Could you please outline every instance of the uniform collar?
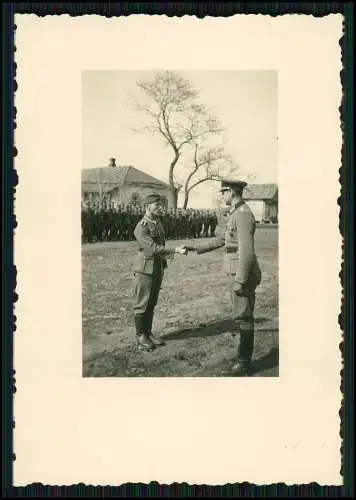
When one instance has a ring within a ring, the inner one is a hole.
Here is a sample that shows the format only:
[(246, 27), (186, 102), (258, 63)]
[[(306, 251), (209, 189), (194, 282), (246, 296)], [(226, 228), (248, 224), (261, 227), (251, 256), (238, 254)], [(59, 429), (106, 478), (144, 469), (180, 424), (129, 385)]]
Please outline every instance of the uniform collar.
[(157, 224), (157, 220), (152, 219), (145, 215), (144, 218), (146, 220), (149, 222), (151, 222), (155, 224)]
[(229, 213), (231, 214), (236, 210), (242, 206), (245, 202), (246, 201), (242, 200), (241, 201), (237, 203), (230, 209)]

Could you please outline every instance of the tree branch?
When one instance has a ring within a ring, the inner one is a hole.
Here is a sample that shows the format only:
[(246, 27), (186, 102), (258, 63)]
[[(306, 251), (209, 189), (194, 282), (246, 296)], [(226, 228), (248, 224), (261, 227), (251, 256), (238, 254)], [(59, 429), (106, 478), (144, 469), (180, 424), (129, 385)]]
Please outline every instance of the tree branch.
[(167, 111), (165, 106), (162, 111), (162, 115), (165, 128), (169, 141), (170, 144), (174, 150), (176, 155), (179, 153), (176, 142), (172, 136), (169, 124), (169, 113), (167, 116)]
[(158, 129), (159, 131), (169, 144), (171, 144), (169, 137), (165, 132), (162, 127), (160, 120), (160, 116), (157, 116), (157, 123)]
[(194, 162), (195, 166), (191, 172), (187, 177), (184, 188), (184, 190), (187, 194), (188, 190), (189, 183), (192, 178), (197, 172), (199, 169), (200, 165), (199, 165), (197, 156), (198, 150), (198, 146), (199, 145), (195, 144), (194, 158)]
[[(136, 83), (146, 97), (146, 101), (142, 102), (135, 101), (134, 107), (148, 118), (148, 123), (144, 130), (159, 134), (163, 139), (165, 144), (171, 147), (173, 151), (173, 157), (168, 166), (168, 175), (170, 187), (175, 196), (183, 188), (186, 197), (197, 186), (203, 182), (217, 178), (221, 171), (218, 163), (225, 158), (222, 149), (216, 148), (211, 148), (206, 151), (201, 147), (208, 138), (216, 136), (224, 130), (217, 119), (206, 106), (196, 102), (197, 92), (189, 81), (174, 71), (164, 71), (156, 73), (152, 80), (144, 81), (140, 80)], [(175, 169), (186, 147), (194, 147), (194, 152), (192, 168), (186, 174), (181, 183), (175, 176)], [(194, 182), (198, 176), (202, 178)]]
[(189, 188), (187, 192), (189, 194), (192, 190), (193, 189), (202, 183), (208, 181), (219, 181), (221, 180), (221, 176), (213, 175), (212, 176), (208, 176), (204, 178), (203, 178), (196, 182), (191, 186)]

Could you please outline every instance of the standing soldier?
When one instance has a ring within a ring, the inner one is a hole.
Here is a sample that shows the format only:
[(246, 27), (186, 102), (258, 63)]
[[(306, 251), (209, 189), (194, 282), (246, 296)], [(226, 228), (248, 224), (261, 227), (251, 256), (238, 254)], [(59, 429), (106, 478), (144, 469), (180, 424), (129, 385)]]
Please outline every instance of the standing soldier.
[(110, 213), (110, 240), (113, 241), (117, 241), (118, 239), (118, 231), (119, 227), (118, 220), (118, 211), (116, 202), (113, 201), (111, 204)]
[(163, 226), (166, 239), (170, 239), (170, 218), (171, 220), (170, 212), (166, 210), (162, 212), (162, 214), (160, 219)]
[(176, 211), (174, 208), (170, 209), (169, 218), (169, 238), (174, 240), (178, 239), (177, 223), (178, 223)]
[(184, 238), (183, 223), (183, 214), (182, 209), (176, 209), (175, 212), (176, 235), (175, 239), (180, 239)]
[(186, 209), (184, 215), (184, 220), (185, 224), (184, 225), (184, 237), (194, 238), (194, 215), (191, 209)]
[(127, 226), (127, 240), (132, 241), (133, 239), (133, 234), (135, 226), (134, 225), (134, 221), (133, 212), (131, 204), (130, 203), (127, 207), (126, 215), (127, 219), (126, 218)]
[(211, 237), (215, 237), (215, 231), (218, 224), (218, 219), (215, 211), (213, 211), (211, 212), (210, 225), (210, 235)]
[(97, 242), (101, 240), (101, 211), (100, 204), (98, 200), (95, 200), (94, 206), (93, 227), (93, 231), (96, 243)]
[(123, 240), (124, 238), (124, 220), (123, 205), (121, 204), (119, 204), (117, 210), (117, 218), (118, 236), (118, 240)]
[(88, 205), (86, 221), (87, 225), (87, 229), (86, 231), (87, 237), (87, 241), (91, 243), (92, 242), (93, 242), (94, 233), (95, 213), (94, 209), (93, 204), (90, 200), (88, 204)]
[(240, 338), (237, 355), (237, 361), (233, 367), (233, 371), (243, 374), (247, 373), (251, 362), (254, 344), (254, 319), (255, 291), (261, 280), (261, 270), (256, 256), (254, 238), (256, 227), (256, 221), (251, 210), (242, 198), (243, 188), (248, 184), (240, 181), (224, 180), (222, 184), (221, 191), (223, 195), (225, 204), (230, 207), (225, 234), (205, 243), (192, 243), (192, 245), (183, 245), (188, 250), (195, 250), (199, 255), (225, 246), (224, 271), (232, 277), (232, 302), (233, 316)]
[(203, 226), (203, 218), (201, 210), (199, 210), (198, 212), (197, 210), (197, 215), (196, 232), (196, 238), (200, 238)]
[(87, 205), (85, 201), (82, 201), (81, 208), (81, 226), (82, 234), (81, 239), (82, 237), (82, 243), (87, 243), (88, 239), (87, 223), (88, 219), (88, 213), (87, 209), (88, 209)]
[(187, 209), (187, 218), (186, 220), (187, 234), (189, 238), (195, 238), (195, 231), (194, 218), (194, 214), (192, 209)]
[(126, 242), (129, 238), (129, 222), (130, 224), (129, 207), (126, 205), (124, 205), (123, 208), (123, 231), (124, 239)]
[(139, 208), (136, 206), (133, 207), (132, 216), (132, 240), (134, 240), (134, 231), (137, 224), (141, 218)]
[(182, 247), (173, 248), (169, 249), (165, 247), (165, 235), (163, 225), (160, 219), (162, 212), (162, 198), (157, 194), (150, 194), (145, 200), (147, 205), (145, 214), (135, 227), (134, 232), (134, 236), (138, 243), (138, 250), (137, 259), (133, 269), (136, 276), (134, 314), (137, 344), (140, 350), (149, 351), (165, 343), (152, 334), (152, 326), (154, 314), (154, 310), (157, 303), (165, 270), (167, 267), (167, 257), (173, 257), (175, 253), (180, 253), (186, 255), (186, 250)]
[(109, 240), (110, 228), (110, 220), (109, 203), (105, 200), (103, 201), (102, 210), (102, 239), (103, 241), (107, 241)]
[(208, 238), (209, 236), (210, 217), (208, 210), (204, 210), (203, 215), (204, 223), (204, 227), (203, 232), (204, 238)]

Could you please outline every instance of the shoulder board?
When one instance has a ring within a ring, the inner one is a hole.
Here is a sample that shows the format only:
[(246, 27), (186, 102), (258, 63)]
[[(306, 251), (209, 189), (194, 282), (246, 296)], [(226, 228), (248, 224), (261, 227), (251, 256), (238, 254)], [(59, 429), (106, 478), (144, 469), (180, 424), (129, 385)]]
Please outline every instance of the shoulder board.
[(249, 212), (250, 210), (250, 208), (245, 204), (243, 205), (238, 209), (242, 212)]

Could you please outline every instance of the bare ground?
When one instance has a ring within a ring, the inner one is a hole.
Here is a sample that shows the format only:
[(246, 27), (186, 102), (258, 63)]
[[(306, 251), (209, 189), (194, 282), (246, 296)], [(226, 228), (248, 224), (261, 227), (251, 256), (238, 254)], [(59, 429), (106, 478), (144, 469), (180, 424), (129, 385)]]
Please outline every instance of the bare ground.
[[(155, 333), (166, 341), (166, 345), (150, 353), (137, 352), (134, 342), (134, 328), (132, 310), (133, 277), (131, 267), (135, 249), (135, 242), (89, 243), (82, 247), (83, 319), (83, 377), (161, 377), (165, 376), (192, 377), (204, 377), (229, 376), (229, 370), (235, 358), (237, 341), (230, 318), (231, 311), (229, 279), (222, 272), (223, 248), (200, 256), (193, 253), (186, 256), (176, 256), (166, 272), (153, 324)], [(278, 227), (258, 227), (256, 234), (256, 248), (263, 274), (261, 286), (257, 289), (256, 306), (256, 326), (254, 360), (252, 376), (278, 377)], [(167, 246), (176, 246), (187, 241), (167, 241)]]

